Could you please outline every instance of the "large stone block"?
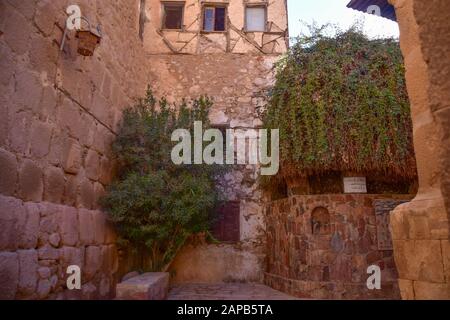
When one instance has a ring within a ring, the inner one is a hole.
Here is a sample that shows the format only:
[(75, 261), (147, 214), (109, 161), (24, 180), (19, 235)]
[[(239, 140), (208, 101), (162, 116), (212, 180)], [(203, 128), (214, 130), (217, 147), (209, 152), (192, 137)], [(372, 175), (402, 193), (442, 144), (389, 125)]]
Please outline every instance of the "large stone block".
[(414, 281), (410, 280), (399, 279), (398, 282), (399, 282), (399, 286), (401, 297), (404, 300), (414, 300), (415, 297), (414, 292), (413, 282)]
[[(84, 247), (77, 248), (73, 247), (62, 247), (60, 250), (60, 255), (61, 263), (63, 268), (63, 272), (65, 275), (66, 269), (69, 265), (75, 265), (80, 267), (83, 272), (83, 268), (85, 259), (85, 251)], [(84, 284), (84, 281), (82, 277), (82, 281)]]
[(25, 69), (20, 71), (16, 74), (16, 89), (14, 97), (14, 101), (17, 105), (25, 108), (26, 109), (35, 110), (40, 102), (42, 96), (43, 88), (38, 75), (30, 71)]
[(81, 120), (81, 114), (80, 107), (68, 98), (64, 98), (63, 102), (58, 111), (58, 121), (61, 126), (68, 132), (70, 136), (74, 138), (79, 139), (82, 134), (83, 136), (83, 128)]
[(78, 213), (76, 208), (67, 206), (63, 206), (61, 211), (58, 212), (57, 217), (57, 222), (61, 236), (62, 244), (68, 246), (75, 246), (78, 242), (79, 238), (78, 229), (79, 224), (78, 223)]
[(7, 150), (0, 149), (0, 193), (7, 195), (13, 195), (16, 187), (17, 177), (17, 161), (16, 157), (12, 154), (6, 151)]
[(168, 289), (169, 285), (169, 273), (146, 273), (135, 277), (134, 277), (118, 284), (116, 290), (116, 298), (120, 300), (163, 300), (167, 298)]
[(94, 140), (94, 136), (96, 129), (95, 121), (93, 117), (89, 114), (83, 113), (82, 118), (81, 116), (82, 125), (82, 129), (83, 127), (82, 133), (79, 139), (80, 143), (89, 148), (92, 146)]
[(0, 252), (0, 299), (3, 300), (7, 299), (11, 300), (15, 298), (17, 292), (19, 280), (19, 264), (18, 257), (17, 253), (4, 252)]
[(52, 234), (53, 233), (58, 232), (57, 217), (57, 213), (63, 210), (63, 206), (49, 203), (41, 203), (40, 206), (41, 217), (39, 229), (40, 233)]
[(32, 250), (18, 250), (19, 266), (19, 282), (18, 289), (21, 296), (26, 297), (31, 295), (35, 292), (38, 278), (38, 272), (37, 274), (38, 264), (38, 256), (37, 251), (32, 249)]
[(399, 275), (401, 279), (417, 280), (435, 282), (444, 282), (444, 278), (443, 259), (441, 249), (441, 245), (439, 240), (394, 240), (394, 250), (395, 260)]
[(82, 179), (79, 185), (78, 192), (77, 200), (77, 204), (82, 207), (89, 209), (92, 209), (94, 205), (95, 197), (93, 184), (90, 180), (86, 179)]
[(40, 279), (38, 285), (37, 290), (36, 294), (37, 293), (39, 299), (44, 299), (48, 297), (51, 291), (51, 284), (50, 280), (46, 279)]
[(11, 106), (9, 106), (9, 136), (9, 142), (11, 150), (17, 153), (24, 155), (29, 155), (29, 143), (30, 129), (32, 120), (31, 113), (27, 111), (17, 112), (17, 113), (13, 110)]
[(102, 256), (100, 247), (96, 246), (88, 246), (86, 249), (85, 264), (83, 269), (86, 279), (89, 280), (98, 272), (100, 271), (102, 264)]
[(77, 141), (69, 138), (66, 142), (66, 144), (62, 153), (62, 163), (64, 170), (68, 173), (77, 174), (81, 166), (82, 162), (82, 151), (81, 147)]
[(90, 245), (94, 244), (95, 229), (92, 211), (85, 209), (81, 208), (80, 210), (79, 208), (79, 224), (80, 240), (82, 245)]
[[(57, 94), (56, 89), (52, 86), (44, 87), (42, 97), (38, 107), (37, 112), (44, 120), (49, 118), (53, 120), (55, 119), (55, 113), (57, 102)], [(50, 155), (52, 155), (52, 148), (54, 144), (52, 140), (52, 145), (50, 148)], [(55, 128), (53, 131), (54, 135), (57, 131), (59, 133)], [(55, 138), (59, 138), (57, 135)], [(57, 157), (58, 160), (61, 157)]]
[(31, 137), (30, 146), (31, 155), (36, 158), (42, 158), (48, 154), (50, 150), (50, 142), (52, 134), (52, 126), (47, 123), (39, 121), (33, 121), (31, 128), (31, 132), (30, 139)]
[(89, 179), (94, 180), (98, 180), (98, 179), (100, 175), (100, 158), (97, 152), (93, 150), (89, 150), (87, 156), (86, 155), (85, 165), (86, 175)]
[[(8, 45), (16, 54), (20, 55), (26, 53), (29, 47), (29, 39), (32, 29), (28, 21), (20, 13), (15, 10), (11, 10), (9, 6), (5, 6), (8, 13), (6, 20), (4, 32), (4, 36), (5, 40)], [(16, 2), (11, 2), (12, 4), (16, 4)]]
[(23, 205), (21, 201), (15, 198), (0, 196), (0, 250), (17, 250), (19, 243), (19, 238), (20, 234), (19, 223), (20, 219), (23, 219), (25, 212)]
[(55, 27), (55, 22), (54, 24), (55, 19), (58, 15), (59, 11), (53, 1), (38, 1), (36, 7), (36, 13), (34, 17), (34, 21), (36, 26), (43, 34), (47, 36), (51, 35), (53, 30)]
[(450, 287), (449, 283), (436, 283), (420, 281), (414, 281), (414, 287), (415, 299), (422, 300), (450, 300)]
[(25, 17), (28, 19), (30, 19), (32, 18), (35, 11), (35, 6), (34, 1), (29, 1), (21, 2), (11, 1), (10, 4), (19, 12)]
[(19, 191), (22, 198), (26, 201), (33, 201), (37, 202), (42, 201), (43, 191), (43, 177), (41, 168), (34, 162), (25, 158), (20, 168), (19, 179)]
[(102, 95), (97, 94), (93, 96), (93, 101), (91, 110), (95, 117), (103, 124), (111, 128), (113, 119), (112, 118), (113, 114), (108, 102)]
[(109, 139), (106, 138), (110, 135), (110, 133), (107, 128), (106, 128), (102, 125), (97, 125), (96, 130), (97, 128), (97, 130), (94, 136), (93, 148), (100, 153), (100, 154), (105, 155), (108, 148)]
[(94, 230), (94, 242), (96, 245), (100, 245), (106, 243), (106, 234), (107, 222), (106, 215), (104, 212), (100, 211), (92, 211)]
[(44, 200), (50, 202), (56, 203), (60, 203), (64, 192), (65, 180), (64, 172), (59, 168), (51, 166), (45, 169), (44, 176)]
[(28, 202), (24, 203), (24, 207), (25, 211), (22, 219), (19, 219), (19, 229), (21, 230), (20, 234), (19, 243), (19, 247), (25, 249), (32, 249), (36, 248), (38, 240), (39, 229), (40, 225), (40, 206), (35, 203)]
[(31, 46), (30, 50), (34, 53), (30, 57), (30, 63), (33, 69), (39, 72), (46, 72), (49, 74), (56, 74), (56, 67), (58, 60), (58, 53), (55, 49), (55, 44), (50, 37), (45, 37), (39, 33), (34, 33), (31, 37)]
[[(0, 75), (0, 84), (7, 86), (9, 85), (13, 76), (15, 72), (15, 67), (12, 53), (11, 52), (6, 46), (4, 46), (0, 49), (0, 53), (2, 56), (2, 58), (0, 62), (0, 67), (2, 71)], [(4, 107), (5, 111), (6, 109), (6, 104)], [(0, 8), (1, 11), (3, 9), (1, 8)], [(6, 118), (7, 120), (7, 117), (5, 113)], [(1, 16), (0, 19), (1, 21)], [(6, 134), (5, 137), (7, 136)]]
[(65, 186), (64, 187), (64, 191), (63, 202), (65, 205), (74, 206), (76, 205), (77, 198), (78, 180), (77, 176), (71, 175), (67, 175), (66, 178)]

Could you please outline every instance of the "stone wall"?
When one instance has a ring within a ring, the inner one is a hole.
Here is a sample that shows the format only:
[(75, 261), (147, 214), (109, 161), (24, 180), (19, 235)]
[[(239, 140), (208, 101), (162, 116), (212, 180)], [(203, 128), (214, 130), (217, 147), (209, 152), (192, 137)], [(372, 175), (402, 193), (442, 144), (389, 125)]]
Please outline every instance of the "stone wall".
[[(104, 212), (45, 202), (24, 202), (14, 197), (0, 196), (0, 206), (2, 231), (0, 237), (0, 299), (107, 299), (113, 297), (115, 293), (116, 273), (118, 266), (117, 252), (115, 244), (116, 239), (113, 229), (109, 227)], [(82, 271), (82, 290), (68, 290), (66, 285), (67, 269), (71, 265), (78, 265)]]
[[(391, 239), (380, 239), (390, 232), (383, 216), (388, 205), (392, 208), (412, 197), (405, 195), (392, 196), (380, 195), (335, 194), (331, 195), (298, 195), (269, 203), (266, 209), (267, 233), (267, 255), (265, 281), (271, 287), (301, 298), (330, 299), (366, 299), (371, 298), (396, 299), (400, 297), (397, 282), (397, 274), (392, 249), (385, 244)], [(368, 276), (367, 267), (371, 265), (378, 265), (381, 270), (381, 290), (368, 290), (366, 283)], [(377, 200), (377, 215), (374, 204), (376, 198), (385, 200)]]
[(413, 201), (398, 207), (391, 216), (392, 233), (396, 263), (398, 268), (401, 294), (403, 299), (450, 299), (450, 224), (449, 220), (450, 178), (449, 172), (450, 156), (450, 121), (449, 89), (450, 81), (450, 62), (448, 53), (450, 49), (448, 38), (450, 34), (450, 26), (448, 18), (450, 3), (445, 0), (419, 1), (389, 0), (395, 7), (400, 29), (400, 42), (405, 61), (407, 86), (411, 104), (414, 140), (419, 179), (419, 192)]
[(147, 60), (138, 33), (139, 1), (122, 0), (113, 2), (85, 0), (75, 1), (94, 26), (101, 23), (103, 37), (93, 57), (83, 57), (77, 54), (77, 43), (74, 32), (69, 31), (63, 51), (59, 50), (67, 17), (66, 11), (67, 1), (8, 0), (0, 2), (0, 160), (0, 226), (0, 294), (2, 298), (71, 298), (72, 294), (64, 289), (65, 267), (68, 263), (81, 264), (83, 286), (82, 297), (108, 297), (113, 290), (117, 258), (113, 237), (103, 238), (108, 232), (104, 215), (98, 211), (98, 201), (112, 177), (114, 165), (109, 151), (123, 108), (130, 104), (133, 97), (142, 95), (151, 75), (146, 69)]

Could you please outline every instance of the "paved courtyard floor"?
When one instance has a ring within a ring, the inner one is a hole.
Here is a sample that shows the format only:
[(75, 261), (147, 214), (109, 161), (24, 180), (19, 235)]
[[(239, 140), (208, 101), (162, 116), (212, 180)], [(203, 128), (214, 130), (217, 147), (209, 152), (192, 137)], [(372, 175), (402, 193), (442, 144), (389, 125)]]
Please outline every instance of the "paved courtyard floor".
[(169, 292), (168, 300), (295, 300), (296, 298), (281, 292), (275, 290), (267, 286), (261, 284), (243, 283), (222, 283), (218, 284), (184, 284), (172, 286)]

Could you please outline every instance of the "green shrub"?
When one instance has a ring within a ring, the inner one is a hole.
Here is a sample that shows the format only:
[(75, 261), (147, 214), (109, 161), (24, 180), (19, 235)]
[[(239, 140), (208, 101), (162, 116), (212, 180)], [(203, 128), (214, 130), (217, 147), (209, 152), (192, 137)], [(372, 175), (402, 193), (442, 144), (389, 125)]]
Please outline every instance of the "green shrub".
[(119, 166), (117, 178), (107, 190), (107, 194), (102, 201), (104, 207), (108, 212), (118, 231), (121, 242), (136, 249), (148, 252), (151, 260), (149, 271), (159, 271), (172, 260), (177, 250), (191, 234), (208, 231), (212, 211), (218, 200), (214, 179), (220, 171), (217, 167), (202, 165), (173, 165), (170, 154), (175, 143), (171, 141), (171, 134), (176, 128), (193, 129), (193, 123), (197, 120), (203, 121), (204, 127), (208, 126), (208, 113), (212, 103), (206, 96), (192, 101), (190, 108), (184, 100), (180, 106), (170, 106), (164, 98), (157, 102), (149, 89), (146, 97), (137, 101), (136, 105), (124, 111), (123, 122), (112, 149)]

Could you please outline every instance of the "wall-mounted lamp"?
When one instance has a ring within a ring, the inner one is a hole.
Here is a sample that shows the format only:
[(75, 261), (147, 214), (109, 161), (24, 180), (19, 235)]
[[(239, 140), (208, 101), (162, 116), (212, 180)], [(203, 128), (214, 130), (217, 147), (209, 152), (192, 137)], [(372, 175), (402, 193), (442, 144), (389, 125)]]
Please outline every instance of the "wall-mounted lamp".
[[(78, 18), (86, 22), (88, 26), (88, 29), (84, 30), (81, 28), (76, 30), (76, 37), (78, 40), (78, 48), (77, 52), (83, 56), (92, 56), (98, 44), (100, 43), (102, 36), (101, 30), (99, 24), (94, 30), (91, 26), (89, 20), (85, 17)], [(65, 41), (67, 34), (69, 30), (66, 25), (64, 32), (63, 39), (61, 42), (60, 50), (63, 51)]]

